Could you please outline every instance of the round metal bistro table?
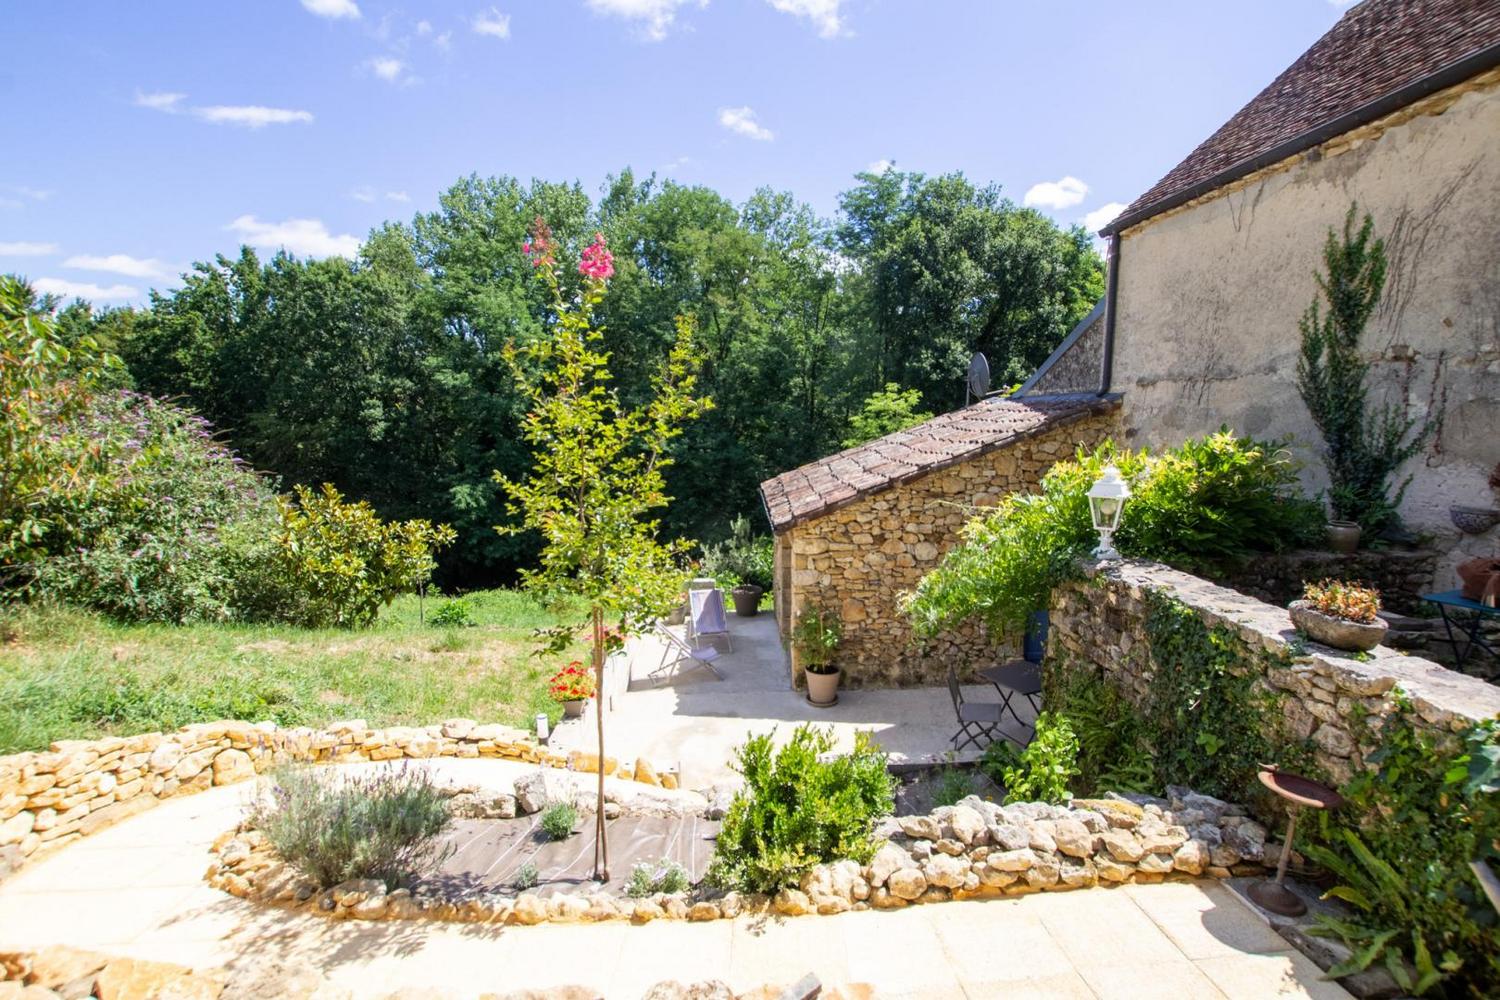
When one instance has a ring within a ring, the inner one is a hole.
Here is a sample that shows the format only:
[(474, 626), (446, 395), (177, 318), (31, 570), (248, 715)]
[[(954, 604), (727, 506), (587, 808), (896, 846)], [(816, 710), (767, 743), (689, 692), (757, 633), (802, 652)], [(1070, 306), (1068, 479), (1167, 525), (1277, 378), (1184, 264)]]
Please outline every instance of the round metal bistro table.
[(1263, 765), (1258, 776), (1263, 785), (1288, 802), (1288, 825), (1274, 880), (1264, 880), (1249, 887), (1248, 894), (1252, 900), (1266, 910), (1282, 916), (1293, 917), (1304, 915), (1307, 910), (1305, 903), (1284, 884), (1286, 870), (1291, 853), (1299, 811), (1304, 807), (1324, 810), (1337, 808), (1345, 801), (1337, 791), (1311, 779), (1279, 771), (1274, 765)]

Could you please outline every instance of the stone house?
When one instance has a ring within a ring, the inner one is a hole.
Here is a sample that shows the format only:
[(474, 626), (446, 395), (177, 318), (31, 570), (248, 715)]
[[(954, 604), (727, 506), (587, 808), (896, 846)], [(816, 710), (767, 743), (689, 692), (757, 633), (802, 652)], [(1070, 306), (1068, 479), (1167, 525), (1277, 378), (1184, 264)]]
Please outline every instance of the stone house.
[(1044, 365), (1025, 390), (1053, 392), (1096, 385), (1122, 396), (1121, 425), (1131, 446), (1168, 447), (1228, 424), (1239, 433), (1264, 438), (1291, 437), (1310, 489), (1326, 487), (1321, 438), (1297, 390), (1298, 320), (1318, 292), (1314, 279), (1327, 231), (1341, 226), (1352, 201), (1372, 216), (1390, 261), (1385, 293), (1366, 333), (1373, 401), (1407, 402), (1413, 415), (1441, 417), (1440, 429), (1400, 475), (1414, 477), (1401, 505), (1403, 520), (1437, 548), (1436, 586), (1455, 587), (1452, 565), (1471, 555), (1496, 553), (1497, 529), (1462, 536), (1450, 521), (1449, 505), (1500, 508), (1500, 220), (1500, 4), (1455, 0), (1365, 0), (1348, 10), (1330, 31), (1101, 232), (1109, 241), (1108, 295), (1097, 330), (1084, 331)]
[[(1032, 395), (1022, 400), (993, 397), (779, 475), (761, 485), (762, 499), (775, 536), (775, 607), (783, 636), (803, 610), (816, 606), (839, 613), (845, 632), (838, 660), (848, 686), (941, 685), (950, 662), (964, 672), (992, 663), (1004, 653), (982, 627), (972, 623), (918, 647), (898, 606), (900, 594), (912, 588), (958, 540), (959, 530), (977, 508), (995, 504), (1007, 493), (1033, 490), (1053, 463), (1113, 435), (1119, 399), (1095, 393)], [(793, 684), (801, 684), (801, 666), (793, 651)]]

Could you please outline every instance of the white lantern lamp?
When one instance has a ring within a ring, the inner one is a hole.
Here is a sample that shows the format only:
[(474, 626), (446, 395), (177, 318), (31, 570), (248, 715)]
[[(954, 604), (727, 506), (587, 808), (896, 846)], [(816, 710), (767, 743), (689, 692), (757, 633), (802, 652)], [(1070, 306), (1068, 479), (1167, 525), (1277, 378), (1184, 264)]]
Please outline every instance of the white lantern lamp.
[(1122, 559), (1112, 544), (1112, 536), (1120, 525), (1124, 504), (1131, 494), (1129, 484), (1121, 478), (1118, 468), (1112, 464), (1105, 468), (1101, 477), (1089, 490), (1088, 497), (1094, 526), (1100, 537), (1100, 543), (1092, 555), (1100, 561)]

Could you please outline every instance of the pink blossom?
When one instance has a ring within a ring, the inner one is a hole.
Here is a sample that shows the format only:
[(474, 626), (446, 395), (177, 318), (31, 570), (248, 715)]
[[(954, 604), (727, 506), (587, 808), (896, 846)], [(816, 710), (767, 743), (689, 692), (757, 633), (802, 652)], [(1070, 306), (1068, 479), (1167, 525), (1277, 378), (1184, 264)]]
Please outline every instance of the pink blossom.
[(555, 248), (552, 231), (541, 216), (537, 216), (534, 221), (531, 236), (522, 243), (522, 251), (531, 261), (536, 268), (553, 264), (554, 260), (553, 252)]
[(604, 280), (609, 278), (614, 274), (613, 257), (607, 247), (603, 233), (596, 233), (594, 241), (584, 250), (578, 266), (579, 273), (593, 279)]

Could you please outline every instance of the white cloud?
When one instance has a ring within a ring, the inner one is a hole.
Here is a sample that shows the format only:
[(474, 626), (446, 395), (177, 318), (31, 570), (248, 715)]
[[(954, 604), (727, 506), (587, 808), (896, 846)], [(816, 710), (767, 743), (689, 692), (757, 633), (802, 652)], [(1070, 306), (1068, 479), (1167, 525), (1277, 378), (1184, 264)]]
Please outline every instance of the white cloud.
[(1023, 202), (1026, 206), (1058, 210), (1074, 206), (1082, 202), (1089, 190), (1087, 185), (1076, 177), (1066, 176), (1057, 181), (1042, 182), (1032, 186), (1024, 195)]
[(0, 197), (0, 208), (9, 210), (23, 207), (23, 202), (18, 199), (6, 197)]
[(437, 48), (445, 50), (449, 47), (452, 37), (452, 31), (446, 31), (434, 37), (433, 43)]
[(42, 256), (56, 254), (59, 248), (55, 243), (20, 241), (13, 242), (0, 242), (0, 256)]
[(823, 38), (831, 38), (838, 35), (842, 27), (840, 12), (841, 0), (767, 0), (775, 10), (808, 19)]
[(1083, 224), (1090, 233), (1095, 233), (1121, 214), (1127, 206), (1123, 203), (1115, 202), (1110, 202), (1086, 214), (1083, 218)]
[(257, 129), (273, 124), (306, 123), (313, 121), (313, 116), (309, 111), (267, 107), (255, 105), (245, 106), (217, 106), (193, 107), (192, 113), (205, 121), (215, 124), (229, 124)]
[(172, 274), (171, 268), (160, 260), (135, 258), (124, 254), (112, 254), (107, 256), (85, 255), (77, 255), (67, 258), (62, 266), (84, 270), (98, 271), (138, 278), (165, 278)]
[(377, 77), (390, 82), (395, 82), (401, 79), (405, 64), (401, 59), (393, 57), (376, 57), (367, 61), (366, 65)]
[(350, 191), (350, 197), (357, 201), (365, 203), (371, 203), (375, 201), (377, 196), (375, 190), (368, 185), (362, 185), (355, 188)]
[(867, 172), (872, 174), (881, 175), (887, 172), (893, 168), (895, 164), (891, 160), (882, 158), (867, 165)]
[(386, 200), (399, 203), (407, 203), (411, 200), (409, 194), (404, 191), (386, 191), (385, 196)]
[(31, 283), (35, 290), (42, 294), (50, 294), (65, 299), (81, 298), (94, 301), (114, 301), (138, 298), (140, 293), (137, 288), (123, 284), (103, 286), (87, 282), (77, 282), (66, 279), (45, 277), (37, 279)]
[(472, 30), (478, 34), (507, 40), (510, 36), (510, 15), (501, 13), (498, 8), (492, 7), (487, 11), (476, 15), (471, 23)]
[(774, 137), (774, 133), (757, 122), (754, 110), (747, 106), (735, 108), (724, 108), (719, 111), (718, 120), (721, 126), (740, 135), (759, 141), (771, 141)]
[(225, 227), (235, 233), (245, 242), (257, 248), (274, 250), (283, 248), (294, 254), (312, 257), (342, 256), (353, 258), (359, 250), (360, 240), (352, 235), (332, 235), (320, 219), (289, 219), (282, 222), (262, 222), (252, 215), (242, 215)]
[(417, 22), (415, 29), (416, 33), (420, 36), (425, 36), (431, 33), (433, 29), (431, 22), (424, 19)]
[(185, 94), (174, 92), (144, 92), (137, 90), (133, 103), (137, 106), (170, 113), (178, 112), (181, 101), (185, 99)]
[(322, 17), (333, 19), (351, 18), (356, 19), (361, 16), (361, 12), (354, 0), (301, 0), (303, 7), (312, 14)]
[(587, 0), (588, 7), (597, 13), (614, 16), (641, 23), (641, 31), (644, 37), (652, 41), (659, 41), (665, 38), (675, 19), (678, 8), (694, 2), (700, 7), (706, 6), (707, 0)]

